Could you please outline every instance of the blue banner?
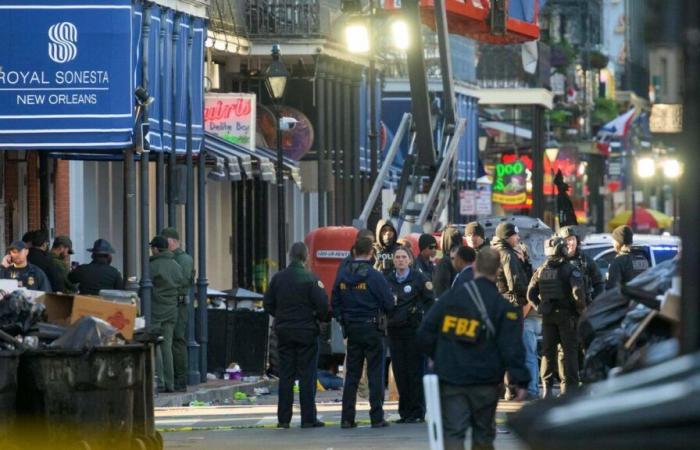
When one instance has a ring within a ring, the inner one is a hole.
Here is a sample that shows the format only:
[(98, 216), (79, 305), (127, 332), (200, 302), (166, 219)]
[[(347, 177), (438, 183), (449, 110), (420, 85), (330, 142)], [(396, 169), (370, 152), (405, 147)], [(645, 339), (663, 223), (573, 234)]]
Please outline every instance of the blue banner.
[(134, 61), (132, 57), (133, 33), (131, 0), (67, 0), (59, 2), (52, 0), (0, 0), (0, 114), (0, 148), (35, 149), (86, 149), (123, 148), (131, 145), (133, 124)]

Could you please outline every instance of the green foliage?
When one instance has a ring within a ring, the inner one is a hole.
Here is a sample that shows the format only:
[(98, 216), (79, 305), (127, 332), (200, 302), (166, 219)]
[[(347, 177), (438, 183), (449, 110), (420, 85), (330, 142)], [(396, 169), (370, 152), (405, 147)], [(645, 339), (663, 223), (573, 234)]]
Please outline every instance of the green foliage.
[(614, 119), (618, 114), (618, 110), (616, 102), (614, 100), (606, 98), (597, 98), (592, 113), (591, 120), (593, 125), (602, 125)]

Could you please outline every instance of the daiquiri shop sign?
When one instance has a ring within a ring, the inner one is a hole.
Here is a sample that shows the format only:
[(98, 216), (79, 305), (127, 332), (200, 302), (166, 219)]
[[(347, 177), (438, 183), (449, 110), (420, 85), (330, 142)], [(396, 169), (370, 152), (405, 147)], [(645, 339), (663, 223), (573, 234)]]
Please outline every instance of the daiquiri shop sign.
[(528, 171), (524, 162), (520, 160), (516, 160), (512, 162), (496, 164), (494, 179), (492, 187), (492, 200), (505, 206), (522, 205), (526, 204), (527, 200), (527, 187)]
[(44, 0), (0, 0), (0, 118), (0, 148), (39, 149), (123, 148), (131, 144), (133, 125), (134, 62), (132, 56), (132, 3), (126, 0), (70, 0), (66, 1)]

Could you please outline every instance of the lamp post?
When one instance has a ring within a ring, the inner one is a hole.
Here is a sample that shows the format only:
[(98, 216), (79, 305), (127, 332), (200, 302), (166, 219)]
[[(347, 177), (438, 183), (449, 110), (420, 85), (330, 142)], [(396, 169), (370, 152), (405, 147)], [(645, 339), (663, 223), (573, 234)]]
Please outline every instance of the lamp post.
[[(369, 59), (368, 70), (369, 98), (369, 129), (368, 133), (370, 156), (370, 182), (374, 183), (378, 177), (379, 155), (379, 139), (377, 109), (377, 91), (378, 71), (376, 67), (376, 59), (378, 55), (378, 48), (376, 44), (379, 38), (384, 38), (384, 34), (375, 32), (378, 28), (383, 29), (382, 27), (376, 27), (374, 22), (380, 15), (381, 11), (377, 11), (374, 0), (369, 0), (369, 14), (357, 16), (346, 25), (345, 32), (346, 47), (350, 53), (361, 54), (367, 54)], [(391, 34), (391, 44), (396, 50), (405, 51), (409, 48), (410, 42), (409, 28), (406, 21), (401, 18), (394, 17), (391, 21), (389, 29)], [(381, 212), (377, 208), (377, 201), (374, 202), (368, 223), (363, 225), (371, 228), (381, 216)], [(355, 10), (351, 12), (359, 12)]]
[(276, 176), (278, 203), (278, 252), (279, 270), (283, 269), (286, 265), (286, 237), (285, 214), (285, 194), (283, 172), (283, 158), (281, 116), (279, 108), (279, 101), (283, 98), (289, 74), (284, 64), (280, 59), (281, 51), (279, 44), (274, 44), (271, 51), (272, 61), (265, 72), (265, 80), (267, 89), (274, 105), (274, 114), (277, 136), (277, 172)]

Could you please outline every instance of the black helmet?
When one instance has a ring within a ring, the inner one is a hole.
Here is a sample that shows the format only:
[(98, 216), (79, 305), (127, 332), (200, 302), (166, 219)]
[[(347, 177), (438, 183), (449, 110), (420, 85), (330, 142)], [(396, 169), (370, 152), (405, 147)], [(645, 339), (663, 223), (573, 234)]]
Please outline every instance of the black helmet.
[(558, 236), (554, 236), (549, 239), (545, 241), (545, 256), (557, 258), (561, 258), (565, 257), (567, 248), (566, 241), (562, 238)]

